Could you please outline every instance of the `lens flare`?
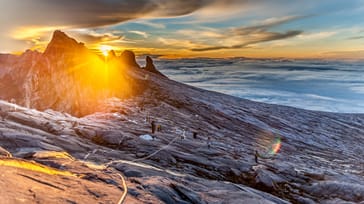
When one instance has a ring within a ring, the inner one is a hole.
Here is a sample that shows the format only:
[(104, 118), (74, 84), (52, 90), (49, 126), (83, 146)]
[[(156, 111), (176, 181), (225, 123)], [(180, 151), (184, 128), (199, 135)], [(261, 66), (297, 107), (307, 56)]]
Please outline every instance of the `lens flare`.
[(277, 137), (271, 147), (269, 153), (270, 155), (274, 155), (277, 154), (280, 149), (282, 144), (281, 143), (281, 138), (279, 137)]
[(103, 55), (107, 57), (109, 53), (110, 50), (111, 52), (112, 48), (113, 47), (106, 45), (101, 45), (100, 48), (99, 48)]
[(257, 151), (258, 155), (259, 158), (270, 159), (268, 158), (273, 158), (281, 151), (282, 145), (282, 138), (279, 134), (267, 131), (263, 131), (265, 132), (260, 132), (256, 137), (256, 144), (255, 151)]

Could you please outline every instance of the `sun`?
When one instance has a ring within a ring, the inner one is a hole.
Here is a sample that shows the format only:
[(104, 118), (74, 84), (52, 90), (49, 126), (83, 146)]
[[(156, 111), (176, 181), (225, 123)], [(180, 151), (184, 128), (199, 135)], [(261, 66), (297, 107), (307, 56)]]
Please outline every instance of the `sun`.
[(99, 48), (103, 55), (106, 57), (108, 56), (110, 50), (111, 52), (112, 48), (112, 47), (108, 45), (100, 45), (100, 48)]

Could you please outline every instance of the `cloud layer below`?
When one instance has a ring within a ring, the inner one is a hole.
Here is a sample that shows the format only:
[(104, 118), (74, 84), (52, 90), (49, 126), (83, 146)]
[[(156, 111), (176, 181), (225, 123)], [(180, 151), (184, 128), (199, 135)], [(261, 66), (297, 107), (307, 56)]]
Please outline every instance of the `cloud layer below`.
[(352, 62), (323, 61), (319, 60), (259, 60), (237, 59), (224, 60), (198, 59), (186, 59), (182, 60), (160, 60), (156, 62), (161, 71), (173, 79), (198, 87), (244, 98), (262, 102), (284, 105), (313, 110), (348, 113), (364, 113), (364, 84), (363, 71), (364, 61)]

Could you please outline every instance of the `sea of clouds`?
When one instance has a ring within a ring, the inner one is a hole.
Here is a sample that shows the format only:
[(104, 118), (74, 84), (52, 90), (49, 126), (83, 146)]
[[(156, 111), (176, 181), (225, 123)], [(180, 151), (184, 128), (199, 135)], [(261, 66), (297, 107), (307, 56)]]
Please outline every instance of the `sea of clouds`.
[(338, 61), (316, 60), (251, 59), (241, 58), (235, 58), (231, 59), (187, 59), (173, 60), (157, 59), (155, 63), (159, 70), (172, 79), (194, 86), (260, 102), (284, 105), (313, 110), (347, 113), (364, 113), (364, 61)]

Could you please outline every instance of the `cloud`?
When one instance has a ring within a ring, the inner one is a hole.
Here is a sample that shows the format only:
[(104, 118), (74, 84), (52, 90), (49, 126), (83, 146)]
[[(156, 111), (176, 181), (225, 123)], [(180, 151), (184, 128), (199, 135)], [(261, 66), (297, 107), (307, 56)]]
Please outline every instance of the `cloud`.
[(293, 37), (298, 35), (302, 33), (302, 31), (296, 31), (298, 30), (294, 31), (288, 31), (284, 33), (274, 33), (276, 32), (264, 33), (268, 35), (267, 36), (260, 39), (249, 41), (241, 44), (237, 44), (232, 46), (214, 46), (210, 47), (198, 48), (190, 49), (193, 51), (208, 51), (226, 49), (235, 49), (246, 48), (250, 45), (256, 44), (264, 42), (279, 40)]
[[(174, 48), (182, 48), (186, 55), (198, 55), (198, 53), (190, 50), (202, 52), (200, 54), (205, 56), (215, 53), (201, 51), (228, 49), (225, 54), (236, 56), (240, 50), (233, 50), (250, 47), (261, 48), (259, 43), (280, 40), (294, 37), (298, 34), (298, 38), (310, 36), (300, 34), (305, 30), (305, 34), (313, 31), (318, 32), (331, 24), (322, 24), (318, 31), (308, 26), (307, 21), (281, 26), (280, 25), (311, 16), (304, 16), (313, 13), (322, 13), (320, 9), (324, 9), (326, 5), (332, 4), (330, 0), (317, 1), (313, 0), (298, 3), (290, 0), (278, 0), (274, 1), (264, 0), (137, 0), (30, 0), (24, 1), (0, 0), (1, 9), (0, 16), (0, 52), (19, 51), (42, 44), (49, 40), (52, 30), (61, 29), (78, 39), (87, 43), (109, 42), (122, 47), (132, 44), (137, 48), (151, 49), (155, 46), (164, 50), (168, 49), (168, 43)], [(158, 36), (164, 38), (168, 41), (165, 47), (157, 40)], [(112, 29), (123, 29), (125, 33), (113, 33)], [(344, 37), (357, 36), (362, 36), (362, 33), (353, 33)], [(80, 32), (74, 31), (81, 29), (98, 32)], [(254, 25), (235, 28), (229, 27), (237, 25)], [(172, 38), (182, 41), (181, 43), (171, 42)], [(349, 4), (343, 8), (352, 8), (353, 4)], [(256, 56), (264, 52), (256, 52)], [(282, 40), (274, 43), (283, 43)], [(317, 21), (318, 25), (323, 22)], [(271, 18), (273, 16), (284, 16)], [(261, 21), (262, 17), (267, 19)], [(148, 42), (144, 38), (148, 38)]]
[[(315, 110), (341, 112), (364, 113), (364, 105), (362, 102), (364, 95), (364, 88), (362, 76), (364, 72), (361, 68), (362, 63), (348, 63), (326, 60), (289, 60), (267, 59), (181, 59), (172, 61), (160, 59), (156, 62), (161, 71), (172, 79), (194, 86), (240, 97), (253, 100)], [(307, 86), (307, 84), (312, 84), (312, 86)]]
[[(269, 31), (269, 29), (282, 24), (308, 17), (306, 16), (287, 16), (285, 17), (277, 18), (273, 18), (267, 19), (255, 26), (239, 27), (221, 31), (218, 33), (216, 33), (216, 36), (221, 36), (222, 40), (220, 41), (220, 45), (204, 47), (192, 48), (191, 51), (209, 51), (225, 49), (236, 49), (245, 48), (255, 44), (272, 41), (280, 40), (294, 37), (299, 35), (304, 32), (300, 30), (292, 30), (284, 32), (273, 32)], [(232, 45), (224, 45), (227, 43)]]
[[(190, 14), (207, 7), (215, 5), (217, 3), (231, 4), (237, 2), (232, 0), (179, 0), (175, 1), (165, 0), (61, 0), (28, 0), (24, 1), (0, 0), (1, 9), (0, 16), (0, 43), (2, 46), (0, 51), (4, 51), (24, 48), (24, 45), (46, 34), (45, 29), (52, 27), (73, 29), (88, 28), (96, 28), (113, 25), (131, 20), (143, 18), (164, 18), (182, 16)], [(11, 36), (15, 32), (19, 33), (23, 32), (28, 33), (33, 32), (34, 36), (31, 40), (28, 36)], [(145, 20), (144, 24), (161, 28), (163, 25), (151, 23)], [(34, 28), (39, 28), (37, 34), (30, 30)]]
[(322, 57), (328, 58), (343, 59), (364, 59), (364, 50), (351, 50), (349, 51), (338, 51), (328, 52), (322, 53)]
[(323, 32), (311, 33), (303, 34), (298, 36), (299, 39), (304, 40), (319, 40), (328, 38), (337, 34), (337, 32), (335, 31), (321, 31)]
[(178, 34), (182, 34), (182, 35), (191, 37), (200, 38), (223, 38), (224, 34), (222, 33), (216, 32), (215, 28), (213, 31), (212, 29), (208, 30), (194, 30), (184, 29), (186, 30), (181, 30), (177, 31)]
[(350, 40), (355, 40), (364, 39), (364, 36), (356, 36), (348, 38)]
[(292, 21), (308, 17), (306, 16), (283, 16), (285, 17), (275, 18), (270, 18), (266, 19), (259, 23), (255, 26), (244, 27), (236, 28), (232, 29), (232, 32), (237, 35), (243, 35), (254, 34), (266, 31), (266, 30), (275, 26), (281, 25)]
[(119, 33), (106, 32), (100, 33), (97, 32), (92, 30), (84, 29), (74, 29), (76, 30), (71, 30), (67, 32), (71, 34), (71, 35), (83, 42), (90, 44), (106, 42), (118, 41), (126, 39), (125, 38), (125, 37)]
[(204, 46), (206, 45), (196, 43), (189, 40), (182, 40), (172, 39), (160, 37), (156, 40), (160, 43), (164, 45), (165, 45), (176, 48), (196, 47), (200, 46)]
[(4, 19), (11, 19), (22, 24), (45, 25), (49, 26), (51, 24), (56, 25), (71, 26), (81, 28), (105, 26), (143, 17), (172, 17), (190, 14), (200, 9), (213, 5), (217, 2), (223, 2), (228, 3), (232, 0), (225, 0), (221, 1), (213, 0), (181, 0), (177, 1), (163, 0), (76, 0), (30, 0), (19, 2), (11, 0), (0, 0), (2, 7), (2, 12), (1, 17)]
[(360, 85), (352, 87), (350, 89), (355, 92), (360, 94), (364, 94), (364, 86), (363, 85)]
[(152, 22), (153, 21), (143, 20), (137, 20), (133, 23), (135, 23), (147, 26), (154, 28), (160, 29), (164, 29), (167, 27), (164, 24)]
[(130, 33), (132, 33), (143, 37), (144, 38), (148, 38), (148, 34), (146, 32), (133, 30), (131, 31), (127, 31)]

